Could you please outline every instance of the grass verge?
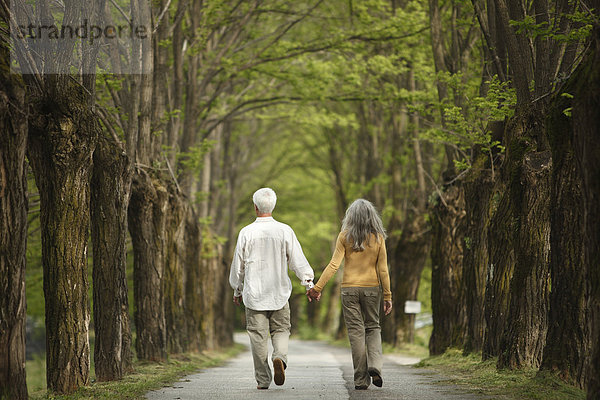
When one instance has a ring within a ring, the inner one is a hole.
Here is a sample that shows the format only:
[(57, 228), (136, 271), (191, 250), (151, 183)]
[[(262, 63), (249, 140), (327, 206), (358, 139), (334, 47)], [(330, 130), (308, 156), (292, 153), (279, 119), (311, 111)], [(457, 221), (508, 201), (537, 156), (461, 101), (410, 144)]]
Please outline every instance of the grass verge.
[(75, 394), (60, 396), (51, 394), (44, 390), (30, 393), (30, 399), (34, 400), (39, 399), (73, 400), (90, 399), (142, 399), (148, 391), (166, 386), (177, 381), (182, 377), (201, 369), (219, 365), (228, 359), (238, 354), (246, 348), (242, 345), (237, 344), (232, 347), (219, 352), (206, 352), (199, 354), (172, 355), (167, 362), (160, 363), (138, 362), (134, 363), (134, 372), (126, 376), (121, 381), (107, 382), (95, 382), (88, 386), (80, 388)]
[(452, 349), (442, 355), (430, 357), (421, 361), (417, 366), (436, 371), (450, 380), (442, 383), (453, 383), (463, 387), (470, 391), (487, 396), (500, 399), (539, 399), (550, 400), (585, 399), (585, 391), (566, 384), (552, 374), (544, 372), (540, 373), (534, 369), (508, 370), (496, 370), (496, 359), (481, 361), (481, 354), (473, 354), (464, 356), (460, 350)]

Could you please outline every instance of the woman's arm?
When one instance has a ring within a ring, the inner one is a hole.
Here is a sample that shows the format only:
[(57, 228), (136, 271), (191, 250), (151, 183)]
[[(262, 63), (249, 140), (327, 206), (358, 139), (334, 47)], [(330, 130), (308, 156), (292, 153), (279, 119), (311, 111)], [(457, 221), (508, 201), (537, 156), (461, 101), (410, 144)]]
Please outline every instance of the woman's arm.
[(333, 255), (329, 263), (323, 272), (319, 280), (314, 288), (316, 291), (321, 292), (327, 283), (335, 274), (338, 270), (341, 263), (345, 255), (344, 236), (341, 231), (337, 238), (336, 243), (336, 247)]
[(380, 236), (380, 244), (377, 263), (377, 270), (381, 284), (383, 288), (383, 295), (384, 301), (392, 301), (392, 295), (390, 287), (390, 280), (388, 268), (387, 257), (387, 253), (384, 239)]

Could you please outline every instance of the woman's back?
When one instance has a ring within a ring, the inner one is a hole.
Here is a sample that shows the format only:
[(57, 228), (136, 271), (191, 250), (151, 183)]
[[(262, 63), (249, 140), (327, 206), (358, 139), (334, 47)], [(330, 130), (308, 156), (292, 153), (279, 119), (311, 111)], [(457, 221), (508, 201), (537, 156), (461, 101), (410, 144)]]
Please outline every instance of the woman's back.
[(364, 250), (358, 251), (353, 248), (353, 242), (344, 231), (338, 237), (344, 248), (344, 266), (342, 287), (370, 287), (379, 285), (379, 280), (377, 272), (377, 264), (382, 248), (382, 243), (385, 250), (385, 245), (382, 237), (371, 234), (368, 240), (363, 244)]

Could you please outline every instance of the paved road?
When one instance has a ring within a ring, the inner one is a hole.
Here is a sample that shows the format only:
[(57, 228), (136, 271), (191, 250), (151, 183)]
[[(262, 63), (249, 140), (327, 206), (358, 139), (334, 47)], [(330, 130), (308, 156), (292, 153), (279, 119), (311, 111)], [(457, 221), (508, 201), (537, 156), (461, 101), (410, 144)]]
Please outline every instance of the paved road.
[[(386, 355), (383, 370), (384, 387), (379, 389), (372, 385), (365, 391), (354, 391), (350, 350), (327, 345), (321, 342), (290, 340), (286, 380), (284, 386), (277, 386), (273, 383), (268, 390), (257, 390), (253, 374), (252, 358), (249, 351), (244, 352), (221, 367), (207, 369), (186, 377), (172, 386), (148, 393), (146, 397), (151, 400), (226, 399), (244, 400), (263, 399), (411, 399), (417, 400), (452, 399), (481, 399), (481, 397), (463, 392), (453, 386), (438, 383), (442, 377), (425, 370), (412, 368), (408, 365), (419, 361), (415, 359)], [(250, 346), (246, 333), (235, 334), (235, 340)]]

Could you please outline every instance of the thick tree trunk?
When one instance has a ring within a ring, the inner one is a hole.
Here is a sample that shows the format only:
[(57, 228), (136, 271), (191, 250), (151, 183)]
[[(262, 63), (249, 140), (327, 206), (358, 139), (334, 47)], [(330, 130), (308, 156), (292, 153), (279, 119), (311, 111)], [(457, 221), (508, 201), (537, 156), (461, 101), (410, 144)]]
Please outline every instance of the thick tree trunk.
[(163, 281), (164, 275), (164, 237), (166, 214), (166, 208), (168, 204), (168, 194), (166, 188), (160, 184), (160, 180), (153, 180), (145, 171), (137, 171), (133, 178), (131, 197), (128, 212), (129, 229), (132, 238), (134, 255), (134, 318), (136, 329), (136, 341), (135, 345), (138, 358), (142, 360), (161, 361), (166, 359), (166, 327), (164, 309)]
[(510, 197), (506, 192), (504, 182), (498, 182), (494, 188), (490, 205), (490, 212), (491, 216), (487, 247), (489, 260), (487, 265), (484, 304), (485, 329), (482, 356), (483, 360), (498, 356), (500, 352), (500, 342), (507, 319), (509, 304), (509, 287), (513, 274), (515, 262), (515, 252), (511, 231), (505, 228), (513, 223), (510, 206)]
[(508, 128), (506, 176), (510, 178), (507, 192), (511, 200), (512, 224), (499, 227), (512, 235), (515, 255), (515, 265), (512, 279), (510, 283), (509, 308), (503, 335), (500, 344), (500, 352), (498, 362), (499, 368), (539, 367), (546, 337), (549, 300), (550, 204), (550, 172), (552, 165), (551, 154), (545, 141), (546, 136), (545, 125), (541, 117), (546, 109), (532, 107), (529, 111), (517, 114)]
[[(10, 74), (8, 49), (5, 43), (0, 41), (0, 263), (0, 398), (18, 399), (28, 399), (25, 366), (25, 333), (26, 311), (25, 288), (26, 245), (27, 241), (27, 212), (28, 208), (25, 152), (27, 145), (27, 116), (25, 102), (25, 92), (20, 81)], [(3, 14), (0, 21), (7, 21)]]
[(462, 347), (466, 336), (466, 313), (464, 297), (462, 270), (463, 258), (463, 244), (465, 229), (464, 191), (461, 186), (451, 185), (446, 188), (443, 195), (443, 199), (439, 199), (432, 211), (432, 249), (431, 253), (432, 267), (432, 295), (433, 329), (429, 345), (430, 354), (434, 355), (443, 353), (448, 347)]
[(81, 88), (67, 76), (46, 77), (49, 92), (37, 98), (32, 107), (36, 113), (30, 120), (28, 157), (34, 173), (41, 200), (40, 216), (42, 244), (42, 261), (44, 272), (44, 290), (46, 319), (47, 383), (49, 391), (68, 394), (89, 383), (89, 312), (87, 258), (87, 248), (90, 223), (90, 180), (92, 172), (92, 154), (95, 147), (98, 130), (86, 96)]
[[(591, 315), (591, 350), (589, 354), (589, 361), (586, 386), (588, 399), (600, 399), (600, 231), (597, 226), (600, 219), (600, 112), (600, 71), (598, 67), (600, 60), (600, 26), (596, 25), (593, 36), (589, 53), (578, 69), (577, 74), (572, 78), (576, 83), (577, 90), (573, 92), (573, 118), (574, 132), (573, 139), (578, 170), (583, 179), (582, 189), (583, 199), (584, 233), (583, 237), (585, 265), (589, 267), (587, 279), (588, 290), (590, 290), (589, 307)], [(592, 5), (596, 11), (600, 8), (600, 2), (596, 0)]]
[(481, 154), (477, 159), (463, 182), (465, 194), (466, 226), (463, 263), (463, 276), (465, 291), (467, 330), (464, 348), (465, 353), (482, 352), (485, 330), (484, 305), (487, 267), (489, 262), (488, 253), (488, 235), (490, 220), (490, 206), (493, 190), (493, 181), (490, 170), (485, 168), (487, 155)]
[[(550, 261), (552, 288), (550, 295), (550, 308), (548, 326), (548, 331), (541, 369), (555, 372), (565, 381), (583, 388), (586, 382), (587, 362), (591, 350), (588, 299), (587, 274), (589, 266), (585, 263), (584, 242), (581, 237), (584, 227), (584, 217), (581, 175), (574, 155), (572, 118), (562, 112), (573, 105), (570, 98), (559, 95), (551, 106), (548, 122), (548, 128), (553, 164), (551, 198), (552, 207), (550, 216), (551, 226), (551, 256)], [(573, 93), (573, 87), (565, 87), (562, 92)]]
[(93, 258), (93, 303), (95, 342), (94, 351), (95, 373), (97, 381), (109, 381), (121, 379), (124, 374), (132, 370), (131, 334), (126, 269), (127, 210), (129, 202), (132, 172), (129, 160), (123, 150), (112, 138), (101, 137), (94, 153), (94, 164), (91, 187), (91, 206)]
[(185, 300), (186, 276), (184, 266), (186, 251), (197, 251), (197, 248), (185, 248), (185, 237), (187, 206), (186, 201), (172, 184), (169, 188), (169, 196), (167, 217), (165, 226), (166, 230), (165, 235), (166, 242), (165, 255), (165, 270), (163, 282), (166, 327), (167, 349), (168, 353), (182, 353), (189, 349), (185, 311), (187, 307)]
[[(394, 248), (389, 251), (389, 262), (393, 269), (391, 273), (394, 306), (390, 315), (383, 320), (382, 340), (395, 346), (398, 342), (403, 343), (412, 343), (414, 339), (414, 330), (415, 314), (404, 314), (404, 303), (408, 300), (416, 301), (421, 275), (429, 254), (431, 242), (430, 230), (423, 214), (414, 217), (404, 228), (401, 235)], [(391, 317), (394, 321), (388, 321)]]

